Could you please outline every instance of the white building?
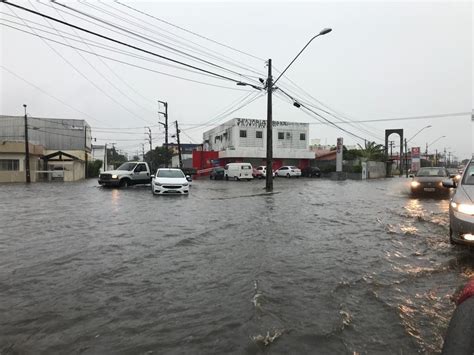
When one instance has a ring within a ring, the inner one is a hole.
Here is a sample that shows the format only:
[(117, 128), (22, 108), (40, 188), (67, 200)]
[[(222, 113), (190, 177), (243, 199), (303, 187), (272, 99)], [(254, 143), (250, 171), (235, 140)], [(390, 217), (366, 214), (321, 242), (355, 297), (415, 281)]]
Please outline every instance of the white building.
[[(266, 154), (266, 120), (239, 118), (235, 118), (226, 122), (215, 128), (203, 133), (204, 145), (204, 150), (211, 151), (218, 151), (218, 158), (224, 163), (235, 161), (246, 161), (250, 162), (254, 165), (264, 165)], [(315, 159), (314, 153), (309, 150), (309, 123), (302, 123), (279, 121), (273, 121), (273, 149), (274, 167), (277, 168), (282, 165), (296, 165), (302, 167), (309, 165), (309, 159)]]

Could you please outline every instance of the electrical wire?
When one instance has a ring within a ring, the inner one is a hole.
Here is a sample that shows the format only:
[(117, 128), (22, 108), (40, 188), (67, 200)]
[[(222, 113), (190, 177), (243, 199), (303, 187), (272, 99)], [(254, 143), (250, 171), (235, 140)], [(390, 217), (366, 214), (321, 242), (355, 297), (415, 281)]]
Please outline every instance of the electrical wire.
[[(123, 109), (137, 118), (143, 121), (148, 123), (148, 121), (143, 119), (132, 111), (131, 111), (117, 100), (103, 90), (95, 83), (84, 74), (73, 64), (58, 51), (53, 47), (43, 38), (43, 41), (46, 45), (62, 59), (81, 76), (99, 91), (104, 95)], [(15, 12), (12, 8), (9, 8), (10, 11), (21, 20), (23, 20)], [(34, 30), (30, 28), (36, 36), (40, 37)], [(26, 8), (20, 6), (21, 10)], [(23, 23), (29, 27), (29, 25), (25, 22)], [(19, 5), (10, 4), (17, 7)], [(25, 10), (37, 12), (29, 9)], [(5, 2), (7, 5), (11, 3)], [(48, 16), (44, 18), (48, 18)], [(7, 26), (3, 24), (1, 25)]]
[[(287, 93), (287, 92), (280, 88), (278, 88), (281, 92), (293, 101), (301, 105), (302, 103), (306, 105), (317, 109), (337, 119), (342, 120), (341, 118), (330, 112), (319, 107), (308, 104), (303, 101), (299, 99), (296, 99)], [(374, 133), (357, 126), (352, 122), (346, 121), (342, 121), (350, 125), (354, 128), (374, 138), (379, 141), (383, 141), (383, 139), (379, 136), (374, 134)]]
[[(106, 2), (100, 1), (98, 2), (128, 17), (138, 21), (142, 24), (146, 24), (154, 27), (152, 28), (141, 25), (136, 25), (150, 32), (182, 45), (190, 49), (194, 52), (198, 52), (214, 59), (220, 60), (220, 61), (251, 72), (261, 77), (261, 72), (254, 69), (248, 65), (234, 59), (221, 53), (206, 47), (201, 44), (192, 41), (175, 33), (177, 31), (170, 31), (146, 21), (142, 18), (133, 15), (129, 12), (126, 12), (119, 9)], [(192, 46), (184, 42), (172, 38), (175, 37), (198, 46), (196, 47)], [(158, 31), (163, 31), (174, 37), (171, 37), (163, 34)], [(114, 14), (110, 15), (114, 17)], [(122, 19), (124, 17), (118, 17)]]
[[(78, 50), (76, 52), (90, 67), (110, 85), (122, 95), (137, 106), (143, 109), (142, 105), (141, 105), (124, 92), (118, 87), (110, 80), (99, 70)], [(85, 44), (80, 35), (73, 29), (74, 32), (79, 39)], [(62, 35), (57, 31), (58, 34), (62, 37), (64, 41), (69, 44), (68, 40)], [(46, 20), (53, 30), (57, 29), (47, 20)], [(59, 11), (57, 11), (58, 15), (64, 20), (66, 20), (62, 16)], [(30, 0), (29, 0), (29, 4), (30, 3), (34, 9), (36, 9)], [(90, 50), (94, 53), (94, 51), (86, 44)], [(100, 57), (96, 57), (99, 58), (104, 64), (104, 61)], [(150, 110), (147, 110), (153, 114), (155, 113)], [(105, 64), (108, 69), (112, 71), (109, 67)], [(146, 122), (146, 120), (142, 120)]]
[(52, 42), (68, 47), (79, 50), (83, 52), (98, 56), (116, 62), (129, 66), (162, 75), (179, 79), (186, 81), (208, 86), (222, 88), (229, 90), (239, 91), (243, 91), (248, 92), (248, 90), (230, 87), (214, 84), (209, 83), (192, 79), (170, 74), (145, 67), (133, 64), (107, 56), (102, 55), (91, 52), (81, 48), (66, 44), (62, 42), (54, 40), (50, 38), (42, 36), (38, 34), (20, 29), (16, 28), (16, 27), (0, 23), (0, 25), (14, 29), (18, 31), (26, 33), (46, 40)]
[[(206, 60), (192, 55), (167, 45), (163, 43), (152, 39), (148, 35), (148, 37), (143, 34), (136, 31), (132, 31), (129, 29), (115, 24), (95, 16), (86, 13), (69, 6), (61, 3), (57, 1), (53, 1), (53, 3), (68, 9), (75, 12), (79, 13), (84, 16), (94, 19), (96, 21), (107, 24), (109, 26), (115, 28), (139, 38), (157, 45), (168, 50), (179, 54), (182, 56), (186, 56), (197, 61), (220, 69), (249, 79), (248, 77), (242, 74), (221, 66), (212, 62)], [(86, 5), (94, 8), (96, 6), (85, 3)]]
[(64, 101), (60, 99), (45, 91), (36, 85), (23, 78), (9, 69), (7, 68), (2, 64), (0, 64), (1, 68), (17, 78), (22, 81), (33, 87), (44, 94), (45, 95), (59, 102), (67, 107), (85, 116), (94, 121), (98, 122), (103, 123), (102, 121), (98, 119), (93, 117), (86, 113), (76, 108)]
[(237, 83), (241, 83), (246, 85), (253, 86), (252, 84), (244, 82), (198, 67), (164, 56), (139, 47), (121, 41), (101, 34), (67, 22), (58, 19), (40, 12), (26, 8), (22, 6), (13, 3), (6, 0), (2, 0), (2, 4), (3, 3), (7, 5), (12, 6), (35, 15), (43, 17), (62, 24), (69, 27), (77, 29), (84, 32), (112, 42), (146, 53), (150, 55), (158, 57), (168, 61), (188, 67), (205, 73), (213, 75), (219, 78), (225, 79)]
[(264, 61), (264, 59), (258, 57), (246, 52), (242, 51), (230, 46), (194, 32), (189, 30), (157, 17), (144, 12), (133, 7), (125, 4), (117, 0), (115, 0), (116, 3), (136, 12), (141, 13), (141, 14), (171, 26), (201, 38), (224, 47), (245, 55), (251, 57), (260, 61)]

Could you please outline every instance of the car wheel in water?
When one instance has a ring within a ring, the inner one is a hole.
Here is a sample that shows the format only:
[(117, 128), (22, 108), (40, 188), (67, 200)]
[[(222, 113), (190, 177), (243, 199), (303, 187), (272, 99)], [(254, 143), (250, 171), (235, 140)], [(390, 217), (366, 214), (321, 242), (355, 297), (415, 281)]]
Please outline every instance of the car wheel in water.
[(239, 179), (236, 175), (234, 178), (235, 181), (238, 181)]
[(449, 230), (449, 238), (450, 244), (454, 245), (456, 244), (453, 238), (453, 232), (451, 228)]
[(129, 179), (122, 179), (120, 182), (120, 187), (123, 188), (127, 188), (130, 186), (130, 182)]
[(288, 178), (290, 178), (290, 174), (289, 173), (285, 176)]
[(229, 178), (226, 174), (225, 178), (228, 182)]

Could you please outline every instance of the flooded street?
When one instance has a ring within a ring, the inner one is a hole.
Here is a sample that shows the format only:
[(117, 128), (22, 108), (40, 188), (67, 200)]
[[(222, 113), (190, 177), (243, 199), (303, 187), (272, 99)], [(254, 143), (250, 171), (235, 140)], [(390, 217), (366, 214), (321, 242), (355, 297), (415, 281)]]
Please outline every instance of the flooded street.
[(448, 238), (448, 199), (410, 198), (406, 180), (397, 178), (370, 182), (352, 181), (337, 182), (321, 179), (282, 179), (275, 179), (275, 194), (265, 195), (263, 181), (239, 182), (195, 180), (189, 196), (152, 196), (149, 186), (121, 190), (99, 188), (96, 180), (74, 183), (0, 185), (0, 354), (33, 353), (131, 353), (202, 354), (206, 353), (287, 354), (320, 353), (364, 354), (383, 353), (409, 354), (438, 352), (454, 306), (450, 299), (451, 294), (474, 273), (474, 253), (463, 248), (450, 246)]

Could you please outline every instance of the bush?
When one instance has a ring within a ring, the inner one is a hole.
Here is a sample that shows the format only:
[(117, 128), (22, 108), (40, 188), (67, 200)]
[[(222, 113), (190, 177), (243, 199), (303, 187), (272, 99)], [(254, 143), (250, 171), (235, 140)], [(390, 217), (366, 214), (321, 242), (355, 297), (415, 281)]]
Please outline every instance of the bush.
[(97, 177), (99, 176), (100, 170), (102, 166), (102, 161), (100, 160), (94, 160), (96, 161), (88, 162), (87, 167), (87, 176), (88, 178)]

